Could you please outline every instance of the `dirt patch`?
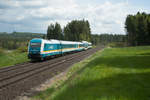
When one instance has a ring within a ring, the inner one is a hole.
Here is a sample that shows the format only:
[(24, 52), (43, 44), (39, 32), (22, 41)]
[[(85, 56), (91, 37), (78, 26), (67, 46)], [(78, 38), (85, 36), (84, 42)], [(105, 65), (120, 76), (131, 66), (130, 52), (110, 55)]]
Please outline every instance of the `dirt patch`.
[[(69, 68), (63, 72), (59, 74), (54, 76), (53, 78), (49, 79), (42, 84), (38, 86), (33, 88), (29, 91), (25, 93), (24, 93), (20, 96), (17, 97), (16, 100), (31, 100), (31, 97), (36, 95), (41, 92), (49, 88), (55, 84), (55, 87), (58, 87), (60, 85), (59, 81), (63, 81), (67, 80), (67, 73), (68, 73), (70, 68)], [(33, 97), (32, 100), (34, 100)]]

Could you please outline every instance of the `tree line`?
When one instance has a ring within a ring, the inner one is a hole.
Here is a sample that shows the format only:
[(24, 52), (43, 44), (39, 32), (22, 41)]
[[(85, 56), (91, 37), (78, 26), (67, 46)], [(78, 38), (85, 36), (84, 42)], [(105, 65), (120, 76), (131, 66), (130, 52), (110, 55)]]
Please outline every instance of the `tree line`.
[(1, 32), (0, 35), (0, 48), (9, 49), (9, 50), (16, 49), (21, 47), (25, 47), (23, 46), (27, 47), (29, 40), (31, 40), (33, 38), (43, 38), (44, 36), (44, 34), (36, 33), (22, 32), (15, 32), (11, 33)]
[(56, 39), (60, 40), (77, 41), (84, 41), (93, 42), (91, 43), (95, 45), (100, 44), (107, 44), (113, 42), (125, 42), (126, 38), (126, 36), (125, 35), (121, 35), (105, 34), (99, 34), (101, 35), (95, 34), (91, 34), (90, 24), (89, 24), (88, 20), (74, 20), (70, 22), (62, 29), (60, 24), (56, 22), (55, 24), (51, 24), (48, 26), (47, 33), (47, 39)]
[(126, 37), (125, 35), (121, 35), (105, 34), (91, 34), (90, 24), (89, 24), (88, 20), (74, 20), (70, 22), (62, 29), (60, 24), (56, 22), (55, 24), (51, 24), (49, 25), (47, 30), (47, 34), (38, 33), (20, 32), (7, 33), (5, 32), (0, 32), (0, 48), (3, 48), (11, 50), (13, 49), (17, 49), (21, 47), (25, 47), (27, 48), (29, 40), (33, 39), (34, 38), (54, 39), (62, 40), (73, 41), (85, 41), (92, 42), (92, 44), (96, 45), (103, 44), (105, 45), (109, 43), (117, 43), (124, 42), (126, 41)]
[(106, 45), (110, 43), (120, 43), (125, 44), (126, 42), (126, 35), (116, 34), (110, 34), (104, 33), (106, 34), (94, 34), (93, 33), (91, 42), (95, 45)]
[[(31, 39), (36, 38), (45, 38), (46, 36), (46, 34), (36, 33), (20, 32), (7, 33), (5, 32), (0, 32), (0, 48), (2, 48), (10, 50), (19, 49), (17, 48), (24, 47), (22, 48), (23, 50), (26, 46), (26, 48), (28, 47), (28, 43)], [(95, 34), (91, 34), (90, 39), (92, 40), (88, 41), (93, 43), (91, 44), (97, 45), (101, 44), (105, 44), (117, 42), (123, 42), (125, 40), (125, 36), (124, 35), (120, 35), (106, 34), (101, 34), (99, 35)], [(57, 39), (64, 40), (66, 39), (62, 36)], [(71, 41), (72, 41), (73, 36), (71, 39), (67, 39)], [(59, 32), (57, 33), (61, 33), (61, 34), (63, 33)], [(71, 34), (70, 32), (69, 36)], [(55, 36), (58, 37), (58, 35)], [(80, 38), (79, 36), (80, 40), (82, 37)], [(76, 41), (78, 41), (77, 39)], [(54, 26), (55, 28), (55, 25)], [(74, 33), (75, 35), (75, 32)]]
[(56, 22), (55, 24), (51, 24), (48, 26), (47, 33), (47, 39), (56, 39), (61, 40), (76, 41), (84, 41), (82, 40), (89, 41), (90, 43), (91, 39), (91, 32), (90, 25), (88, 21), (89, 20), (74, 20), (70, 22), (62, 29), (60, 24)]
[(128, 45), (129, 44), (131, 46), (148, 45), (150, 45), (150, 14), (147, 14), (143, 12), (143, 13), (138, 12), (136, 15), (128, 15), (125, 22), (125, 27), (127, 34)]
[(29, 40), (31, 40), (33, 38), (39, 38), (54, 39), (72, 41), (85, 41), (92, 42), (92, 44), (96, 45), (100, 44), (117, 43), (126, 43), (127, 40), (128, 44), (128, 45), (132, 46), (145, 45), (150, 45), (150, 14), (142, 13), (138, 13), (134, 15), (128, 15), (125, 22), (126, 35), (108, 34), (91, 34), (90, 23), (89, 24), (88, 20), (74, 20), (70, 22), (63, 28), (60, 27), (62, 26), (58, 23), (48, 25), (47, 34), (36, 33), (22, 32), (14, 32), (12, 33), (0, 32), (0, 48), (10, 49), (16, 49), (22, 46), (26, 46), (27, 47)]

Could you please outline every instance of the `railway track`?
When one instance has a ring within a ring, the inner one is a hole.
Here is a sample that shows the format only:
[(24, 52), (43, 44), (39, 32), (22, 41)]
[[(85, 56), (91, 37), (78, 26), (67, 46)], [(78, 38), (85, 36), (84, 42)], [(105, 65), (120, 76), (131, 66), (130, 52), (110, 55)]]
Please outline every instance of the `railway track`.
[[(39, 66), (37, 65), (44, 63), (42, 64), (49, 63), (54, 63), (59, 60), (62, 60), (64, 58), (63, 57), (52, 59), (48, 61), (43, 62), (45, 63), (41, 62), (35, 62), (31, 63), (33, 62), (28, 62), (21, 65), (18, 65), (4, 68), (0, 69), (0, 81), (2, 77), (3, 78), (7, 75), (8, 77), (8, 73), (11, 74), (15, 73), (16, 75), (16, 72), (21, 72), (19, 71), (25, 70), (33, 66)], [(69, 55), (66, 55), (66, 57), (69, 57), (75, 55), (73, 54)]]
[[(0, 81), (2, 81), (6, 79), (8, 79), (14, 76), (20, 75), (22, 73), (29, 72), (31, 69), (31, 71), (35, 69), (37, 69), (44, 66), (51, 64), (56, 63), (64, 59), (65, 57), (65, 59), (70, 58), (70, 57), (76, 55), (74, 54), (69, 54), (71, 55), (62, 56), (64, 57), (57, 58), (47, 61), (43, 62), (45, 63), (40, 62), (34, 63), (29, 62), (25, 64), (19, 66), (15, 66), (13, 67), (15, 68), (11, 68), (14, 66), (8, 68), (9, 69), (4, 69), (0, 70)], [(78, 52), (79, 55), (84, 52)]]
[(0, 74), (3, 73), (10, 71), (23, 66), (27, 66), (31, 64), (30, 62), (26, 62), (26, 63), (16, 65), (3, 68), (0, 69)]
[[(100, 49), (98, 48), (94, 48), (96, 49), (90, 49), (90, 50), (77, 53), (72, 54), (65, 56), (57, 58), (47, 61), (43, 62), (31, 63), (26, 63), (22, 65), (20, 65), (20, 68), (18, 65), (13, 68), (9, 67), (10, 68), (2, 69), (0, 71), (0, 100), (10, 100), (20, 94), (18, 91), (20, 92), (25, 91), (34, 86), (31, 85), (39, 85), (35, 82), (37, 81), (41, 81), (38, 83), (40, 83), (48, 78), (50, 78), (44, 73), (54, 73), (56, 74), (59, 70), (60, 72), (62, 71), (69, 67), (72, 64), (79, 61), (85, 57), (86, 57), (91, 54)], [(15, 92), (11, 90), (13, 89), (17, 90), (16, 94)], [(42, 76), (44, 76), (44, 79), (40, 78)], [(49, 74), (49, 76), (50, 76), (52, 77), (53, 76)], [(25, 86), (24, 88), (20, 86)], [(38, 78), (39, 77), (39, 80), (37, 80)], [(35, 80), (34, 81), (34, 82), (31, 81)], [(15, 88), (19, 87), (18, 88), (18, 89)], [(8, 95), (10, 96), (5, 96)], [(29, 87), (28, 85), (29, 83)]]
[(47, 69), (52, 68), (55, 66), (58, 66), (56, 65), (61, 64), (65, 62), (76, 58), (77, 57), (83, 56), (81, 55), (76, 55), (76, 56), (69, 58), (71, 57), (67, 57), (67, 58), (63, 60), (59, 60), (59, 62), (57, 61), (58, 62), (48, 63), (45, 64), (45, 63), (38, 66), (31, 67), (30, 70), (28, 67), (26, 71), (23, 67), (23, 71), (21, 68), (22, 71), (14, 73), (15, 74), (10, 74), (5, 77), (1, 78), (0, 80), (1, 84), (0, 85), (0, 89), (4, 88), (9, 85), (21, 80), (29, 77), (33, 75), (41, 72)]
[[(10, 72), (8, 73), (12, 72), (20, 70), (18, 69), (23, 70), (21, 69), (25, 68), (38, 65), (42, 63), (43, 62), (27, 62), (25, 63), (16, 65), (3, 68), (0, 69), (0, 78), (4, 76), (2, 75), (7, 73), (6, 72)], [(51, 61), (46, 61), (43, 63), (49, 62), (47, 63), (52, 63), (50, 62), (55, 63), (54, 61), (57, 59), (58, 59), (62, 60), (60, 59), (64, 57), (59, 57), (60, 58), (56, 58), (49, 60)], [(69, 57), (75, 55), (75, 52), (74, 54), (66, 55), (65, 57)], [(78, 52), (79, 54), (81, 53), (79, 52)], [(7, 74), (7, 75), (8, 75), (9, 74)]]

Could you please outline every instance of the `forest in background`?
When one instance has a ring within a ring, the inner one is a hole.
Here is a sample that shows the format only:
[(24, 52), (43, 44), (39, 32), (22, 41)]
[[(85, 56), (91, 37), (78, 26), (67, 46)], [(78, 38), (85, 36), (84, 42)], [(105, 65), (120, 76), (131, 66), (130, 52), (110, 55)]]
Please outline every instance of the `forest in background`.
[(147, 14), (143, 12), (143, 13), (138, 12), (136, 15), (128, 15), (126, 19), (125, 26), (126, 31), (127, 35), (128, 45), (131, 46), (137, 46), (146, 45), (150, 45), (150, 14)]
[(34, 38), (53, 39), (63, 40), (70, 41), (85, 41), (92, 42), (93, 45), (101, 45), (101, 44), (105, 45), (109, 43), (124, 43), (126, 39), (125, 40), (126, 36), (125, 35), (121, 35), (105, 34), (91, 34), (90, 24), (89, 24), (88, 20), (74, 20), (70, 22), (63, 28), (62, 29), (60, 24), (56, 22), (55, 24), (51, 24), (49, 25), (47, 30), (47, 34), (38, 33), (24, 32), (14, 32), (12, 33), (0, 32), (0, 48), (9, 49), (7, 50), (22, 49), (20, 50), (24, 51), (25, 47), (27, 51), (27, 47), (29, 40), (30, 40)]
[[(27, 46), (29, 41), (30, 40), (34, 38), (42, 38), (46, 39), (46, 34), (37, 33), (33, 33), (19, 32), (8, 33), (0, 32), (0, 48), (2, 48), (10, 50), (19, 49), (17, 48), (22, 49), (24, 49), (26, 47), (27, 50)], [(105, 45), (109, 43), (123, 43), (124, 40), (125, 42), (125, 35), (119, 35), (107, 34), (103, 34), (97, 35), (99, 34), (95, 35), (97, 34), (91, 34), (91, 41), (89, 41), (93, 43), (93, 45), (101, 45), (101, 44)], [(66, 39), (62, 39), (60, 40), (64, 40)]]
[(53, 24), (51, 22), (47, 29), (47, 34), (38, 33), (24, 32), (14, 32), (12, 33), (0, 32), (0, 48), (2, 48), (10, 50), (17, 49), (22, 47), (26, 47), (27, 49), (28, 41), (34, 38), (53, 39), (63, 40), (70, 41), (86, 41), (90, 42), (94, 45), (101, 45), (114, 44), (117, 46), (133, 46), (150, 45), (150, 14), (142, 13), (138, 13), (134, 15), (128, 15), (126, 18), (125, 25), (126, 35), (116, 34), (103, 33), (95, 34), (91, 34), (91, 30), (89, 21), (87, 20), (73, 20), (66, 25), (66, 26), (62, 28), (60, 24), (57, 22)]
[(105, 45), (109, 43), (122, 44), (124, 45), (126, 42), (126, 35), (114, 34), (104, 33), (106, 34), (91, 34), (90, 24), (89, 24), (88, 20), (84, 20), (85, 19), (81, 20), (74, 20), (70, 22), (63, 28), (62, 29), (60, 24), (56, 22), (55, 24), (51, 24), (48, 26), (47, 33), (47, 39), (56, 39), (60, 40), (75, 41), (86, 41), (90, 42), (95, 45), (101, 45), (101, 44)]
[(40, 33), (36, 33), (22, 32), (14, 32), (12, 33), (0, 32), (0, 48), (2, 48), (6, 49), (11, 50), (23, 47), (27, 47), (29, 40), (31, 40), (33, 38), (43, 38), (44, 36), (45, 35)]

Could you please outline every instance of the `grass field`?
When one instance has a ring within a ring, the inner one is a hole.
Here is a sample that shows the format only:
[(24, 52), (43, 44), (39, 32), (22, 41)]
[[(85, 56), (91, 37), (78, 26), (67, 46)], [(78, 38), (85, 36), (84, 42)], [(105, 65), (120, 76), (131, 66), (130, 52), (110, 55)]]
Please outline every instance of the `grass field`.
[(69, 81), (62, 82), (61, 86), (56, 88), (52, 87), (42, 92), (38, 95), (34, 97), (37, 100), (150, 100), (150, 47), (146, 46), (148, 47), (140, 47), (118, 48), (108, 48), (106, 49), (102, 52), (98, 52), (95, 54), (90, 58), (80, 63), (75, 65), (74, 67), (81, 66), (85, 65), (84, 66), (74, 73), (68, 80)]
[(28, 61), (27, 57), (27, 53), (21, 53), (16, 51), (13, 51), (9, 52), (0, 52), (0, 68), (9, 66), (14, 65), (20, 63), (22, 63)]

